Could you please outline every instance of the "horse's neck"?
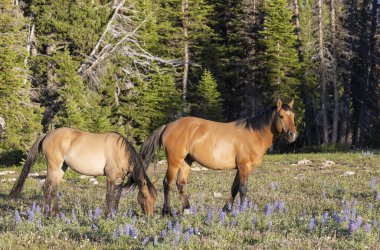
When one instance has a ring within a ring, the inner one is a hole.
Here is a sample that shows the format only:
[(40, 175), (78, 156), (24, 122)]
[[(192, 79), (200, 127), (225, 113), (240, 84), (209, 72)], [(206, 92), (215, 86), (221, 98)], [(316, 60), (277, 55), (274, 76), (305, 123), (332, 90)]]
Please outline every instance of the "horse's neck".
[[(273, 132), (272, 131), (271, 126), (269, 126), (264, 128), (260, 131), (255, 130), (251, 130), (251, 135), (253, 132), (251, 143), (252, 141), (252, 146), (254, 146), (256, 150), (253, 151), (261, 151), (256, 153), (264, 155), (272, 144), (273, 144), (274, 136)], [(258, 147), (256, 146), (261, 144), (262, 146), (263, 147)], [(257, 139), (259, 139), (259, 144), (258, 144)]]

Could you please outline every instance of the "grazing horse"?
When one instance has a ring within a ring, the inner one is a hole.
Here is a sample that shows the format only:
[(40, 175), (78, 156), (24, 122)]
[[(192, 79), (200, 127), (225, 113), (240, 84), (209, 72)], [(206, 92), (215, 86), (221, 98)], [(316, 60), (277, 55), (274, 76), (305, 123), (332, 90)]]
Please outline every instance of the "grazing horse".
[[(22, 188), (30, 170), (36, 161), (39, 152), (43, 152), (47, 166), (47, 177), (43, 189), (45, 200), (45, 213), (49, 215), (51, 210), (55, 213), (58, 213), (58, 204), (57, 193), (59, 183), (68, 167), (81, 174), (93, 176), (106, 176), (107, 182), (106, 205), (106, 216), (109, 216), (112, 210), (117, 210), (120, 197), (123, 186), (124, 179), (128, 175), (130, 179), (129, 183), (136, 183), (139, 189), (138, 198), (138, 202), (141, 206), (143, 211), (146, 215), (152, 215), (154, 210), (154, 204), (157, 197), (157, 191), (147, 176), (144, 168), (142, 159), (129, 142), (120, 134), (113, 132), (99, 134), (91, 133), (70, 128), (58, 128), (39, 138), (28, 151), (26, 162), (18, 179), (11, 191), (9, 196), (14, 197), (20, 195)], [(50, 210), (52, 201), (54, 206)]]
[(242, 202), (246, 196), (248, 179), (251, 170), (259, 165), (268, 149), (272, 144), (275, 135), (285, 134), (289, 142), (295, 141), (297, 134), (294, 122), (293, 101), (288, 104), (283, 104), (279, 99), (277, 105), (266, 110), (256, 116), (227, 123), (221, 123), (193, 117), (185, 117), (162, 126), (153, 132), (143, 144), (140, 153), (147, 167), (154, 157), (155, 152), (163, 145), (168, 163), (168, 168), (163, 182), (164, 190), (164, 205), (162, 211), (163, 215), (171, 213), (170, 204), (170, 193), (175, 178), (177, 177), (176, 184), (178, 188), (182, 204), (182, 212), (191, 206), (185, 193), (185, 189), (192, 162), (196, 162), (208, 168), (217, 170), (238, 169), (231, 188), (231, 194), (223, 210), (230, 210), (237, 192), (239, 191)]

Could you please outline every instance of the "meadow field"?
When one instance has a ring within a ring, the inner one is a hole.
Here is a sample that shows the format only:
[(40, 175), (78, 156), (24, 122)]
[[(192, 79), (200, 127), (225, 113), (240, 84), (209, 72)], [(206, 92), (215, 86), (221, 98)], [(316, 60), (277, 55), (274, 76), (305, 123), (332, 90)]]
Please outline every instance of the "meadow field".
[(240, 202), (241, 206), (234, 206), (231, 213), (223, 213), (221, 209), (229, 194), (235, 171), (221, 171), (205, 170), (196, 165), (190, 175), (187, 191), (190, 197), (191, 208), (183, 215), (177, 214), (180, 209), (179, 196), (175, 186), (172, 196), (172, 208), (175, 215), (171, 217), (160, 216), (163, 203), (162, 181), (166, 168), (166, 163), (162, 162), (149, 170), (149, 176), (156, 184), (159, 195), (154, 216), (146, 219), (136, 201), (137, 190), (124, 190), (120, 204), (120, 209), (108, 219), (104, 219), (105, 178), (97, 178), (97, 183), (68, 170), (60, 187), (59, 199), (61, 215), (51, 218), (44, 217), (42, 212), (43, 200), (42, 189), (45, 166), (42, 162), (32, 168), (32, 175), (27, 179), (22, 197), (16, 200), (8, 199), (7, 195), (20, 171), (22, 166), (1, 168), (0, 171), (16, 171), (16, 173), (0, 175), (0, 249), (75, 249), (79, 248), (90, 249), (152, 249), (198, 249), (202, 248), (257, 249), (380, 249), (380, 157), (378, 153), (346, 153), (290, 154), (265, 156), (262, 166), (253, 171), (249, 180), (248, 199)]

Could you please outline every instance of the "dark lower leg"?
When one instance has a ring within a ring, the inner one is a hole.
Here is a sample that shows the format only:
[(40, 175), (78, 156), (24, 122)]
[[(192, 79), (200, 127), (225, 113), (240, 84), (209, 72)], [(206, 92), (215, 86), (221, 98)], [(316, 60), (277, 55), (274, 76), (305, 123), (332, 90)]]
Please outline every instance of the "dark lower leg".
[(163, 215), (171, 214), (170, 203), (170, 193), (172, 189), (172, 187), (174, 183), (174, 178), (176, 177), (178, 170), (178, 168), (171, 168), (169, 165), (166, 176), (163, 182), (164, 186), (164, 204), (162, 212)]
[(235, 176), (234, 181), (231, 188), (231, 194), (227, 202), (223, 208), (224, 211), (231, 211), (235, 197), (237, 194), (239, 190), (239, 172), (238, 170)]
[(45, 197), (44, 213), (46, 216), (50, 216), (51, 211), (51, 198), (50, 189), (51, 183), (47, 179), (43, 187), (44, 199)]
[(115, 194), (113, 206), (113, 208), (116, 212), (118, 209), (118, 207), (121, 195), (123, 185), (121, 183), (120, 185), (116, 185), (115, 188)]
[(105, 212), (106, 217), (110, 216), (112, 212), (113, 205), (115, 193), (115, 186), (114, 182), (108, 181), (107, 180), (107, 185), (106, 202), (106, 214)]

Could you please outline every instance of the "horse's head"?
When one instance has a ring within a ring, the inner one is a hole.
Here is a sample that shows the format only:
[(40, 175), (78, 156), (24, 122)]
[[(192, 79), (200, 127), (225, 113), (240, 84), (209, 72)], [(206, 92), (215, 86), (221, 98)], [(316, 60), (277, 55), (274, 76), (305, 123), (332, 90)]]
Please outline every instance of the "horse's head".
[(276, 130), (279, 134), (285, 134), (287, 137), (288, 142), (293, 142), (296, 140), (297, 136), (297, 132), (294, 121), (295, 116), (292, 108), (293, 106), (293, 100), (288, 104), (282, 104), (282, 102), (280, 98), (277, 103), (277, 107), (275, 111), (274, 121), (274, 125)]
[(139, 190), (137, 199), (145, 215), (151, 216), (154, 212), (154, 205), (157, 198), (157, 192), (155, 188), (151, 182), (147, 177), (145, 180), (142, 180), (139, 186)]

